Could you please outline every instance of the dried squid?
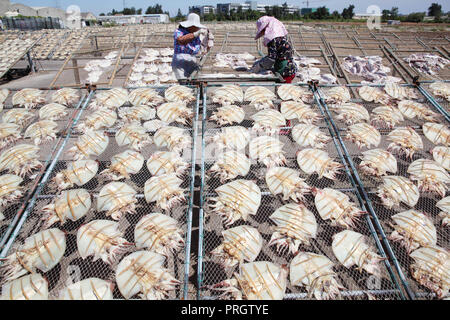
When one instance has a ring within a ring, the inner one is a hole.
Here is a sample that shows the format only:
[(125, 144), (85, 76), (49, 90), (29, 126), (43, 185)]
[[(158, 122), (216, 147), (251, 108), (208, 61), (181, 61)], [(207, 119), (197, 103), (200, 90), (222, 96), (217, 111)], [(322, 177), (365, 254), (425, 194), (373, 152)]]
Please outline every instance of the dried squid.
[(287, 101), (291, 100), (299, 102), (304, 102), (306, 103), (310, 101), (312, 97), (312, 94), (306, 89), (300, 86), (288, 84), (284, 84), (284, 85), (279, 86), (277, 91), (278, 95), (283, 101)]
[(403, 127), (394, 130), (387, 135), (387, 140), (392, 142), (388, 147), (387, 151), (394, 153), (400, 154), (405, 154), (408, 158), (412, 159), (415, 152), (423, 149), (423, 143), (421, 138), (413, 128), (409, 127)]
[(0, 206), (3, 206), (7, 204), (18, 200), (22, 197), (23, 193), (23, 189), (20, 185), (23, 181), (23, 179), (16, 175), (9, 174), (5, 174), (0, 177)]
[(340, 263), (344, 265), (346, 268), (350, 268), (355, 265), (360, 272), (363, 270), (378, 277), (381, 276), (381, 271), (379, 265), (380, 261), (385, 260), (375, 252), (375, 248), (367, 243), (366, 237), (359, 233), (349, 230), (345, 230), (333, 236), (332, 249), (334, 254)]
[(183, 103), (177, 102), (168, 102), (170, 103), (165, 103), (161, 105), (157, 108), (157, 114), (159, 118), (163, 121), (167, 123), (171, 123), (176, 122), (184, 125), (188, 125), (188, 126), (192, 124), (193, 114), (192, 109), (188, 107)]
[(255, 114), (250, 118), (254, 121), (253, 131), (257, 133), (263, 133), (269, 135), (274, 135), (279, 133), (280, 128), (286, 126), (286, 120), (283, 115), (279, 112), (273, 109), (266, 109), (259, 112)]
[(18, 125), (22, 127), (26, 127), (31, 121), (35, 116), (34, 113), (28, 110), (24, 109), (11, 109), (3, 114), (2, 118), (2, 122), (5, 123), (13, 123)]
[(273, 100), (276, 98), (275, 94), (267, 88), (260, 86), (254, 86), (248, 88), (245, 93), (244, 97), (244, 101), (249, 101), (251, 106), (254, 106), (258, 111), (267, 109), (274, 108)]
[(365, 174), (379, 177), (380, 176), (385, 176), (389, 172), (393, 173), (393, 174), (397, 173), (397, 161), (395, 157), (389, 152), (381, 149), (372, 149), (374, 150), (369, 150), (362, 153), (363, 157), (361, 158), (362, 160), (359, 166), (360, 170)]
[(148, 203), (156, 202), (156, 205), (160, 208), (164, 210), (170, 210), (177, 205), (185, 201), (184, 189), (180, 187), (183, 181), (176, 176), (176, 174), (171, 174), (166, 174), (150, 178), (145, 184), (144, 190), (145, 194), (145, 198)]
[(152, 143), (152, 139), (150, 135), (148, 135), (145, 129), (139, 124), (135, 123), (131, 123), (123, 127), (116, 133), (115, 137), (117, 144), (121, 147), (127, 146), (136, 151), (140, 151), (145, 146)]
[(20, 126), (14, 123), (0, 123), (0, 149), (7, 147), (12, 144), (21, 139), (21, 130), (22, 130)]
[(125, 299), (129, 299), (138, 294), (141, 299), (150, 300), (160, 300), (167, 299), (170, 291), (173, 291), (180, 282), (174, 278), (164, 266), (165, 262), (165, 257), (155, 252), (143, 251), (138, 251), (129, 255), (122, 260), (117, 267), (115, 275), (118, 288)]
[(347, 195), (337, 190), (326, 188), (322, 190), (319, 189), (315, 190), (315, 205), (319, 214), (323, 220), (331, 220), (332, 226), (340, 226), (348, 229), (355, 227), (355, 221), (357, 221), (359, 216), (366, 214), (358, 208), (350, 199)]
[(244, 299), (249, 300), (282, 300), (285, 294), (287, 283), (287, 278), (288, 270), (285, 268), (266, 261), (261, 261), (257, 262), (252, 262), (241, 265), (239, 273), (234, 273), (233, 278), (208, 287), (210, 289), (224, 292), (220, 296), (220, 298), (230, 298), (234, 300), (240, 300)]
[(125, 121), (128, 122), (136, 122), (140, 125), (141, 121), (146, 121), (154, 119), (156, 116), (156, 110), (153, 108), (147, 106), (141, 105), (142, 106), (137, 106), (129, 108), (123, 108), (119, 110), (119, 117)]
[(39, 118), (42, 120), (50, 120), (55, 121), (59, 120), (64, 117), (68, 114), (67, 109), (64, 105), (59, 104), (55, 103), (51, 103), (44, 106), (39, 110)]
[(235, 103), (242, 103), (244, 100), (244, 95), (243, 91), (239, 86), (235, 85), (225, 85), (225, 86), (218, 88), (213, 92), (212, 97), (212, 101), (223, 106), (227, 106), (231, 105)]
[(305, 149), (297, 152), (297, 162), (301, 170), (306, 173), (310, 175), (316, 173), (319, 175), (319, 179), (325, 177), (332, 180), (336, 180), (336, 175), (340, 173), (340, 170), (344, 167), (340, 163), (335, 161), (329, 156), (328, 152), (318, 149)]
[(371, 102), (380, 103), (385, 105), (389, 105), (390, 103), (390, 97), (380, 89), (376, 87), (362, 86), (364, 87), (359, 88), (358, 91), (361, 98), (366, 101)]
[(308, 297), (314, 296), (315, 299), (320, 300), (334, 300), (340, 297), (340, 290), (345, 289), (342, 285), (339, 284), (337, 274), (333, 271), (334, 263), (325, 256), (309, 252), (301, 252), (295, 256), (290, 265), (290, 281), (293, 286), (302, 286), (306, 288), (308, 292)]
[(25, 239), (24, 243), (19, 246), (17, 250), (6, 258), (0, 267), (0, 271), (2, 274), (3, 282), (13, 280), (29, 273), (34, 273), (38, 270), (43, 272), (47, 272), (54, 268), (59, 262), (63, 255), (66, 249), (66, 242), (65, 233), (58, 229), (49, 229), (35, 234)]
[(43, 215), (42, 219), (44, 223), (44, 228), (48, 228), (58, 222), (62, 225), (68, 220), (77, 221), (87, 214), (91, 207), (91, 197), (88, 191), (84, 189), (77, 189), (62, 192), (53, 202), (42, 209)]
[(442, 218), (442, 224), (444, 227), (450, 224), (450, 196), (447, 197), (442, 199), (435, 205), (442, 211), (439, 215), (440, 218)]
[(99, 109), (90, 115), (81, 123), (77, 127), (78, 131), (83, 131), (86, 129), (98, 130), (102, 129), (111, 128), (116, 123), (117, 119), (117, 114), (115, 110), (105, 109)]
[(428, 140), (437, 145), (443, 144), (444, 145), (448, 147), (450, 147), (450, 128), (442, 124), (432, 123), (428, 122), (423, 125), (423, 130), (424, 134)]
[(6, 170), (9, 172), (23, 177), (35, 170), (40, 168), (44, 165), (38, 160), (39, 156), (38, 154), (40, 149), (37, 146), (25, 144), (20, 144), (6, 150), (0, 156), (0, 171)]
[(348, 89), (348, 88), (341, 86), (336, 86), (338, 87), (334, 87), (324, 90), (324, 97), (325, 101), (329, 104), (339, 104), (347, 102), (351, 99), (350, 93)]
[(285, 119), (290, 120), (297, 119), (300, 123), (309, 124), (313, 124), (320, 120), (321, 116), (316, 112), (308, 105), (302, 103), (302, 102), (289, 101), (285, 101), (281, 103), (280, 110)]
[(337, 105), (331, 105), (332, 110), (339, 114), (336, 119), (344, 121), (348, 125), (352, 125), (363, 122), (369, 122), (370, 118), (369, 111), (368, 113), (367, 109), (360, 104), (349, 102)]
[(220, 126), (227, 125), (231, 125), (235, 123), (239, 124), (243, 122), (245, 117), (245, 113), (244, 109), (238, 106), (232, 105), (227, 105), (217, 109), (212, 115), (210, 118), (211, 121), (216, 121)]
[(105, 151), (109, 143), (109, 138), (104, 132), (91, 130), (86, 130), (85, 133), (78, 138), (77, 142), (74, 143), (74, 146), (67, 151), (68, 155), (73, 157), (74, 160), (87, 159), (92, 156), (98, 157), (100, 155)]
[(43, 120), (33, 124), (29, 127), (27, 129), (24, 134), (24, 138), (32, 139), (35, 145), (39, 145), (43, 143), (52, 141), (56, 139), (56, 135), (58, 132), (57, 127), (58, 129), (58, 124), (51, 120)]
[(97, 91), (96, 96), (92, 103), (90, 104), (90, 108), (94, 109), (98, 109), (105, 108), (112, 109), (114, 110), (122, 106), (128, 102), (129, 98), (127, 89), (122, 88), (114, 88), (109, 90)]
[(250, 140), (250, 134), (249, 130), (241, 126), (236, 126), (234, 127), (230, 127), (222, 128), (220, 133), (217, 134), (211, 139), (213, 143), (217, 144), (219, 150), (241, 150), (245, 149), (248, 144)]
[(420, 103), (410, 100), (403, 100), (398, 103), (398, 107), (401, 112), (406, 118), (411, 119), (417, 118), (422, 120), (429, 121), (433, 121), (437, 120), (438, 116), (436, 113), (431, 110), (426, 106)]
[(288, 168), (279, 167), (275, 167), (268, 170), (266, 174), (266, 183), (269, 189), (273, 195), (281, 194), (284, 201), (291, 199), (296, 202), (302, 202), (305, 200), (304, 196), (311, 192), (311, 188), (305, 183), (305, 180), (299, 177), (299, 172), (295, 170)]
[(370, 125), (366, 123), (359, 123), (348, 127), (347, 139), (351, 141), (356, 144), (360, 148), (365, 147), (370, 148), (373, 144), (376, 148), (380, 144), (381, 140), (381, 134), (377, 129)]
[(218, 159), (208, 172), (212, 174), (217, 174), (220, 178), (221, 183), (224, 183), (225, 181), (234, 179), (239, 176), (246, 176), (250, 170), (251, 162), (244, 153), (233, 151), (229, 151), (221, 154), (216, 158)]
[(98, 162), (91, 160), (77, 160), (79, 161), (69, 163), (68, 168), (58, 173), (54, 179), (54, 181), (60, 190), (61, 190), (73, 187), (75, 185), (80, 186), (80, 187), (86, 184), (96, 176), (99, 166)]
[(223, 231), (222, 235), (224, 239), (222, 243), (218, 247), (211, 251), (211, 255), (219, 260), (220, 265), (224, 268), (231, 268), (238, 264), (241, 264), (245, 262), (253, 262), (257, 257), (261, 251), (263, 244), (263, 238), (257, 229), (249, 226), (243, 225)]
[(254, 139), (250, 142), (249, 151), (250, 158), (258, 161), (269, 167), (277, 166), (286, 164), (286, 159), (284, 155), (283, 148), (284, 144), (279, 140), (275, 138), (267, 136), (262, 136)]
[(114, 156), (111, 159), (111, 164), (108, 169), (105, 170), (100, 173), (106, 175), (107, 178), (116, 181), (124, 179), (129, 179), (131, 174), (137, 174), (142, 169), (144, 162), (144, 158), (139, 152), (132, 150), (128, 150), (124, 152)]
[(261, 203), (261, 192), (259, 187), (254, 182), (245, 180), (235, 180), (216, 189), (217, 197), (211, 199), (212, 203), (210, 206), (213, 212), (221, 216), (226, 227), (241, 219), (247, 221), (250, 215), (256, 215), (258, 209)]
[(292, 136), (296, 143), (302, 147), (306, 147), (310, 146), (314, 148), (320, 149), (325, 147), (327, 143), (331, 141), (331, 138), (320, 130), (320, 128), (314, 125), (300, 124), (295, 126), (292, 130)]
[(409, 206), (410, 207), (414, 207), (417, 203), (420, 196), (419, 189), (415, 186), (413, 182), (406, 178), (401, 176), (386, 176), (382, 177), (383, 185), (380, 186), (377, 192), (378, 197), (380, 198), (384, 206), (390, 209), (394, 207), (399, 207), (401, 202)]
[(180, 157), (178, 153), (172, 152), (159, 151), (154, 153), (147, 161), (147, 167), (150, 172), (153, 176), (158, 176), (166, 174), (176, 174), (178, 177), (184, 174), (189, 165)]
[(430, 88), (432, 91), (434, 95), (445, 98), (448, 101), (450, 101), (450, 85), (449, 83), (441, 82), (436, 82), (431, 84), (430, 83)]
[(82, 259), (85, 259), (90, 256), (93, 256), (93, 263), (99, 259), (108, 264), (112, 265), (116, 263), (120, 256), (129, 250), (132, 244), (127, 242), (119, 228), (119, 223), (117, 222), (106, 220), (94, 220), (80, 227), (77, 233), (77, 245), (78, 251)]
[(436, 147), (432, 150), (431, 151), (434, 160), (440, 165), (447, 170), (450, 171), (450, 147), (446, 147), (440, 146), (441, 147)]
[(410, 178), (413, 181), (417, 181), (418, 183), (419, 190), (423, 192), (435, 192), (443, 198), (448, 190), (447, 186), (450, 182), (450, 176), (448, 172), (436, 162), (432, 160), (424, 159), (420, 159), (413, 162), (408, 168), (407, 172), (411, 175)]
[(129, 97), (129, 102), (134, 106), (141, 106), (154, 107), (164, 103), (164, 99), (156, 90), (149, 88), (139, 88), (130, 92)]
[(55, 103), (66, 106), (70, 106), (74, 105), (79, 101), (80, 97), (78, 91), (78, 90), (70, 88), (63, 88), (53, 93), (52, 98), (52, 102)]
[(401, 86), (396, 83), (390, 82), (385, 84), (384, 89), (387, 94), (394, 99), (398, 100), (409, 99), (418, 99), (418, 97), (414, 89), (413, 88), (409, 88), (405, 86)]
[(196, 100), (192, 89), (185, 86), (177, 85), (176, 85), (169, 88), (165, 91), (165, 97), (168, 102), (184, 102), (188, 103)]
[(401, 242), (408, 252), (408, 253), (422, 246), (432, 246), (436, 245), (437, 239), (436, 228), (435, 228), (431, 219), (424, 214), (415, 210), (409, 210), (391, 216), (395, 223), (393, 226), (394, 230), (390, 236), (390, 240)]
[(137, 249), (146, 249), (167, 256), (173, 255), (171, 254), (180, 250), (184, 246), (183, 233), (181, 229), (180, 229), (178, 221), (166, 215), (159, 213), (151, 213), (151, 214), (144, 216), (137, 224), (134, 230), (134, 237)]
[(75, 300), (79, 301), (94, 300), (113, 300), (113, 285), (111, 282), (107, 281), (97, 278), (89, 278), (72, 284), (61, 291), (59, 295), (59, 300)]
[(24, 276), (18, 279), (8, 282), (2, 286), (2, 293), (1, 300), (48, 300), (48, 284), (47, 280), (43, 278), (40, 274), (35, 273), (33, 274)]
[(391, 106), (380, 106), (372, 110), (372, 118), (371, 122), (373, 126), (384, 128), (393, 128), (398, 124), (404, 121), (404, 117), (398, 108)]
[(317, 234), (317, 223), (314, 214), (303, 205), (290, 203), (279, 208), (269, 217), (276, 225), (274, 228), (274, 232), (269, 243), (269, 246), (276, 245), (278, 254), (284, 253), (287, 249), (289, 253), (296, 254), (300, 245), (310, 245), (310, 240), (315, 238)]
[(97, 201), (97, 211), (100, 212), (106, 211), (106, 215), (117, 221), (120, 220), (123, 215), (128, 213), (133, 215), (135, 212), (137, 200), (136, 197), (136, 191), (132, 187), (125, 183), (119, 182), (114, 182), (108, 184), (102, 188), (98, 196)]
[(164, 147), (168, 148), (171, 152), (181, 153), (185, 148), (190, 146), (192, 142), (192, 138), (187, 132), (187, 131), (181, 128), (168, 126), (169, 127), (164, 127), (158, 130), (153, 137), (155, 145), (160, 148)]
[(18, 105), (27, 109), (34, 108), (41, 104), (45, 103), (46, 99), (44, 95), (44, 92), (38, 89), (22, 89), (13, 95), (12, 102), (13, 105)]

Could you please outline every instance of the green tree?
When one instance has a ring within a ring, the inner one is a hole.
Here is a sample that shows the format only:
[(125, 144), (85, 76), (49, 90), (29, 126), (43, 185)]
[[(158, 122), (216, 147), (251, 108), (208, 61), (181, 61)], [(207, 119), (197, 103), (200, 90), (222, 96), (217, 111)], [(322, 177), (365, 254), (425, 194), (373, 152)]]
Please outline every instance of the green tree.
[(179, 8), (176, 16), (175, 19), (177, 22), (180, 21), (184, 20), (185, 16), (182, 13), (180, 8)]
[(355, 6), (353, 5), (351, 5), (347, 8), (343, 9), (342, 16), (345, 19), (352, 19), (354, 15), (354, 10)]
[(437, 3), (432, 3), (432, 4), (428, 9), (428, 16), (434, 16), (436, 22), (441, 21), (442, 13), (442, 6)]

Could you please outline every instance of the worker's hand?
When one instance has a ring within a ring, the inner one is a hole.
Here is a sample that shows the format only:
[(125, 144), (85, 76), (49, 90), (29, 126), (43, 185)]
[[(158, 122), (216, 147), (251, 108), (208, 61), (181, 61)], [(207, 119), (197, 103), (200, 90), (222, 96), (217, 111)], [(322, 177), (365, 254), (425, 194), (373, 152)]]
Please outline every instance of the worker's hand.
[(199, 30), (193, 33), (196, 38), (202, 35), (206, 36), (207, 34), (207, 29), (199, 29)]

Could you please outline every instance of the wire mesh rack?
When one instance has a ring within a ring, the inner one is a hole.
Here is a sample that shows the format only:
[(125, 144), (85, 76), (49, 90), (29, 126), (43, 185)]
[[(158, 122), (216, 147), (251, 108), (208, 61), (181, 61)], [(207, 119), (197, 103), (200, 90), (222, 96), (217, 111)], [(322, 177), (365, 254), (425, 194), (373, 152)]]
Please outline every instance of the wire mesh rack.
[[(198, 262), (198, 299), (221, 299), (217, 291), (212, 290), (210, 286), (233, 277), (233, 271), (238, 272), (238, 267), (224, 269), (210, 252), (219, 246), (223, 240), (222, 232), (226, 230), (220, 217), (210, 211), (209, 203), (216, 195), (215, 189), (223, 184), (215, 177), (208, 172), (217, 159), (218, 151), (213, 145), (207, 143), (213, 136), (220, 132), (221, 128), (217, 124), (210, 120), (211, 115), (220, 106), (212, 102), (211, 95), (215, 86), (208, 86), (204, 91), (203, 120), (203, 144), (201, 178), (202, 179), (200, 216), (199, 223), (200, 228)], [(318, 226), (317, 236), (310, 240), (310, 245), (300, 245), (299, 251), (313, 252), (324, 255), (333, 261), (337, 277), (345, 288), (341, 293), (342, 299), (401, 299), (403, 295), (388, 260), (382, 263), (383, 277), (378, 278), (364, 271), (360, 272), (353, 267), (348, 269), (341, 265), (333, 254), (331, 246), (333, 235), (345, 229), (331, 226), (330, 222), (322, 220), (314, 205), (314, 195), (307, 195), (305, 205), (315, 215)], [(257, 229), (265, 241), (262, 249), (255, 261), (270, 261), (280, 266), (289, 264), (294, 256), (290, 253), (278, 254), (275, 246), (267, 246), (271, 238), (274, 226), (269, 217), (274, 211), (289, 202), (282, 201), (280, 197), (272, 195), (265, 181), (266, 167), (252, 160), (251, 167), (248, 175), (240, 178), (253, 181), (258, 185), (262, 193), (261, 204), (256, 215), (250, 218), (245, 222), (241, 220), (235, 222), (230, 228), (242, 225), (248, 225)], [(282, 129), (284, 134), (276, 137), (284, 144), (283, 150), (287, 160), (287, 167), (296, 170), (302, 178), (306, 179), (307, 184), (318, 189), (329, 188), (339, 190), (348, 196), (361, 210), (366, 211), (349, 172), (336, 139), (331, 139), (326, 148), (331, 158), (340, 163), (344, 169), (337, 177), (335, 181), (325, 178), (320, 179), (317, 174), (308, 176), (301, 171), (296, 161), (296, 154), (301, 148), (291, 139), (291, 129), (299, 122), (295, 120)], [(356, 224), (355, 230), (367, 237), (374, 249), (378, 251), (381, 256), (386, 257), (382, 247), (376, 235), (370, 219), (367, 215)], [(285, 299), (311, 299), (306, 289), (288, 284)], [(249, 129), (255, 124), (250, 118), (256, 111), (254, 107), (245, 103), (240, 105), (245, 111), (245, 120), (239, 125)], [(317, 124), (324, 133), (332, 135), (325, 117)], [(316, 99), (312, 99), (311, 103), (319, 113)], [(277, 85), (272, 85), (265, 87), (275, 92)], [(277, 100), (274, 105), (279, 106), (281, 101)], [(243, 91), (249, 86), (241, 85)]]
[[(380, 222), (378, 230), (383, 236), (387, 235), (386, 245), (392, 248), (393, 255), (391, 259), (398, 261), (401, 270), (397, 270), (404, 279), (403, 285), (412, 299), (429, 299), (436, 298), (435, 294), (425, 287), (420, 285), (413, 277), (411, 273), (411, 265), (413, 261), (402, 242), (392, 240), (388, 238), (394, 230), (393, 226), (394, 222), (391, 217), (395, 214), (412, 209), (425, 213), (431, 220), (437, 231), (437, 245), (447, 250), (450, 248), (450, 234), (447, 228), (443, 227), (438, 215), (440, 211), (435, 204), (441, 199), (438, 195), (431, 193), (422, 193), (416, 206), (411, 208), (403, 204), (398, 208), (388, 209), (377, 195), (377, 191), (383, 183), (381, 178), (366, 175), (362, 172), (360, 166), (363, 151), (379, 148), (387, 151), (390, 143), (387, 139), (388, 134), (397, 128), (410, 127), (418, 133), (423, 143), (423, 149), (416, 152), (411, 159), (403, 155), (394, 154), (397, 161), (398, 171), (388, 175), (397, 175), (409, 178), (410, 176), (407, 171), (410, 164), (414, 161), (420, 159), (426, 159), (433, 160), (433, 156), (429, 151), (436, 146), (425, 137), (422, 128), (425, 121), (417, 118), (409, 119), (405, 117), (403, 122), (396, 124), (394, 128), (386, 129), (375, 125), (381, 136), (381, 142), (379, 146), (370, 148), (358, 148), (355, 143), (344, 139), (348, 131), (348, 125), (343, 121), (336, 119), (336, 115), (322, 99), (321, 102), (331, 117), (330, 118), (339, 134), (343, 148), (351, 163), (356, 178), (360, 183), (360, 187), (364, 189), (365, 198), (368, 207)], [(409, 88), (413, 88), (418, 97), (417, 101), (437, 113), (437, 122), (449, 124), (442, 113), (429, 98), (421, 93), (419, 87), (408, 85)], [(363, 105), (372, 117), (373, 109), (383, 104), (363, 102), (356, 89), (356, 94), (351, 101)], [(322, 98), (326, 88), (321, 86), (318, 93)]]
[[(55, 121), (58, 125), (55, 130), (56, 140), (44, 142), (39, 146), (38, 161), (42, 164), (42, 168), (34, 170), (34, 172), (23, 177), (23, 182), (19, 185), (22, 189), (22, 196), (14, 202), (7, 204), (1, 208), (4, 218), (0, 223), (0, 250), (2, 249), (19, 217), (25, 208), (28, 201), (36, 189), (41, 178), (42, 178), (54, 152), (68, 129), (68, 124), (76, 115), (86, 97), (86, 93), (78, 89), (78, 101), (75, 101), (72, 105), (68, 105), (66, 115)], [(52, 102), (52, 96), (57, 90), (52, 90), (44, 89), (40, 91), (46, 102), (36, 106), (36, 108), (28, 109), (32, 116), (29, 121), (21, 122), (20, 128), (21, 138), (7, 145), (3, 148), (3, 152), (9, 149), (22, 144), (34, 145), (33, 139), (24, 137), (27, 128), (40, 121), (39, 112), (42, 107)], [(7, 98), (4, 103), (3, 109), (0, 113), (2, 120), (5, 114), (7, 114), (12, 110), (19, 110), (26, 111), (25, 107), (14, 106), (12, 101), (13, 97), (19, 90), (15, 89), (11, 89)], [(12, 172), (2, 171), (1, 175), (13, 173)]]
[[(166, 258), (164, 265), (169, 271), (181, 284), (177, 286), (176, 290), (168, 292), (168, 299), (188, 299), (192, 289), (188, 279), (191, 254), (190, 256), (194, 182), (196, 142), (195, 137), (198, 131), (197, 124), (200, 92), (194, 87), (196, 101), (187, 105), (192, 109), (194, 116), (192, 127), (170, 124), (184, 129), (192, 138), (192, 144), (181, 151), (182, 158), (190, 167), (181, 177), (183, 181), (181, 186), (185, 194), (185, 202), (174, 206), (169, 210), (163, 210), (154, 203), (146, 203), (144, 192), (144, 184), (152, 177), (145, 162), (140, 171), (129, 178), (121, 181), (125, 183), (136, 191), (136, 209), (134, 214), (124, 214), (118, 222), (119, 229), (128, 243), (133, 245), (113, 263), (109, 264), (100, 259), (94, 261), (93, 256), (82, 259), (77, 246), (77, 232), (81, 226), (95, 220), (113, 220), (104, 213), (96, 211), (99, 192), (105, 186), (113, 181), (99, 174), (111, 165), (111, 157), (130, 149), (130, 146), (119, 147), (114, 136), (123, 124), (120, 120), (112, 127), (108, 128), (105, 132), (109, 139), (108, 145), (104, 152), (95, 159), (99, 166), (97, 175), (83, 186), (74, 186), (69, 189), (86, 189), (92, 197), (92, 206), (85, 216), (75, 222), (69, 220), (62, 225), (58, 222), (51, 227), (61, 229), (66, 235), (66, 249), (64, 255), (56, 266), (49, 271), (41, 274), (49, 281), (49, 299), (57, 299), (61, 290), (73, 283), (89, 278), (98, 278), (115, 283), (115, 274), (118, 263), (125, 257), (134, 252), (139, 251), (134, 245), (134, 231), (137, 224), (144, 216), (157, 212), (165, 214), (177, 220), (184, 242), (184, 249), (174, 253)], [(48, 169), (39, 187), (2, 253), (2, 258), (15, 253), (26, 238), (44, 230), (42, 219), (42, 211), (43, 207), (53, 202), (58, 194), (54, 181), (55, 176), (67, 168), (75, 160), (66, 153), (76, 142), (83, 133), (79, 130), (78, 125), (88, 118), (94, 111), (87, 106), (95, 96), (91, 94), (76, 119), (71, 123), (71, 127), (61, 146)], [(168, 151), (163, 148), (158, 148), (152, 144), (144, 147), (140, 152), (146, 161), (156, 151)], [(113, 291), (113, 299), (124, 299), (116, 284)], [(166, 87), (152, 87), (163, 96)], [(118, 109), (131, 108), (128, 103)], [(150, 131), (146, 131), (149, 136), (154, 135)], [(104, 90), (99, 88), (96, 93)]]

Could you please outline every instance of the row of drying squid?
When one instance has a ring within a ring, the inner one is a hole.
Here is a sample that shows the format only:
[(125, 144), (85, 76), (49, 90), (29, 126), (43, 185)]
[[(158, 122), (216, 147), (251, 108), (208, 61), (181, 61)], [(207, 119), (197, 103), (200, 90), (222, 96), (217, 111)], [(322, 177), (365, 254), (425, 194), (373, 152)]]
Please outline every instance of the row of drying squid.
[[(283, 143), (274, 136), (286, 127), (286, 120), (299, 120), (299, 124), (292, 129), (292, 139), (303, 148), (310, 147), (297, 153), (297, 162), (302, 172), (335, 180), (343, 166), (322, 150), (331, 139), (315, 125), (322, 117), (309, 105), (312, 95), (300, 86), (281, 85), (277, 92), (281, 101), (280, 112), (275, 105), (276, 94), (263, 86), (250, 87), (244, 92), (239, 86), (227, 85), (212, 92), (210, 100), (219, 106), (209, 118), (220, 126), (229, 125), (209, 140), (222, 152), (208, 174), (219, 176), (221, 183), (248, 175), (252, 160), (268, 166), (265, 179), (268, 188), (273, 195), (282, 195), (283, 201), (290, 203), (276, 210), (270, 218), (276, 225), (269, 245), (276, 245), (279, 254), (287, 250), (296, 255), (290, 266), (290, 281), (295, 286), (304, 286), (316, 299), (332, 299), (338, 297), (342, 285), (338, 283), (336, 272), (332, 271), (333, 263), (327, 257), (308, 252), (297, 252), (301, 244), (307, 245), (316, 237), (317, 223), (314, 214), (305, 207), (305, 195), (312, 193), (315, 197), (315, 206), (322, 219), (331, 221), (332, 225), (347, 229), (333, 236), (332, 250), (339, 262), (347, 268), (354, 266), (371, 274), (381, 276), (379, 263), (382, 259), (366, 240), (364, 235), (354, 232), (355, 222), (363, 214), (347, 195), (337, 190), (326, 188), (321, 190), (308, 186), (297, 170), (287, 168)], [(386, 112), (374, 112), (373, 122), (390, 129), (396, 124), (391, 117), (391, 113), (397, 112), (400, 117), (417, 118), (429, 121), (423, 125), (424, 135), (435, 145), (444, 145), (433, 149), (436, 161), (421, 159), (413, 162), (408, 169), (412, 180), (399, 176), (387, 176), (388, 172), (395, 174), (397, 170), (397, 159), (388, 151), (377, 149), (364, 152), (360, 168), (364, 174), (382, 179), (383, 183), (377, 192), (383, 204), (390, 209), (403, 203), (413, 208), (417, 204), (421, 192), (434, 192), (444, 198), (450, 178), (448, 173), (450, 162), (450, 129), (436, 122), (439, 117), (426, 106), (411, 100), (403, 100), (395, 107), (395, 101), (406, 97), (413, 98), (413, 91), (391, 83), (384, 88), (362, 87), (358, 91), (365, 101), (380, 100), (371, 97), (384, 97)], [(288, 271), (270, 262), (254, 262), (264, 243), (257, 229), (246, 225), (223, 231), (223, 244), (211, 252), (225, 268), (240, 265), (240, 271), (231, 279), (209, 288), (224, 291), (223, 296), (252, 299), (284, 298)], [(411, 273), (418, 282), (442, 297), (448, 295), (450, 256), (446, 249), (436, 246), (437, 239), (436, 230), (431, 220), (424, 214), (415, 210), (407, 210), (391, 217), (395, 223), (391, 239), (398, 241), (406, 248), (414, 262), (411, 266)], [(261, 190), (253, 181), (236, 180), (216, 188), (217, 197), (210, 199), (211, 211), (222, 217), (224, 226), (228, 227), (240, 220), (247, 221), (250, 215), (256, 215), (261, 203)], [(350, 93), (346, 87), (334, 87), (324, 91), (324, 99), (348, 126), (349, 138), (361, 147), (379, 146), (381, 136), (376, 128), (370, 124), (370, 115), (362, 105), (350, 102)], [(413, 146), (412, 127), (393, 130), (388, 138), (392, 141), (390, 152), (405, 153), (410, 157), (420, 148)], [(251, 131), (239, 125), (245, 120), (245, 110), (237, 105), (248, 101), (258, 112), (250, 117), (255, 122)], [(444, 226), (448, 223), (450, 208), (450, 196), (436, 204), (441, 208)], [(252, 139), (251, 132), (263, 135)], [(378, 138), (373, 142), (370, 137), (377, 134)], [(244, 152), (249, 145), (249, 158)]]
[[(141, 218), (134, 230), (134, 244), (127, 241), (119, 227), (119, 221), (124, 215), (136, 213), (137, 193), (129, 184), (120, 182), (141, 171), (145, 161), (140, 151), (151, 143), (169, 151), (157, 151), (145, 162), (152, 176), (145, 184), (144, 191), (146, 203), (156, 203), (157, 208), (168, 212), (185, 201), (186, 190), (180, 187), (183, 181), (180, 177), (184, 175), (189, 165), (182, 157), (183, 150), (191, 145), (192, 137), (188, 130), (170, 125), (172, 123), (187, 124), (192, 121), (192, 110), (187, 105), (196, 99), (191, 88), (180, 86), (173, 86), (164, 91), (164, 97), (151, 88), (129, 91), (119, 88), (97, 92), (89, 107), (93, 111), (78, 124), (76, 130), (82, 133), (67, 153), (75, 160), (69, 163), (66, 169), (58, 172), (49, 185), (57, 189), (58, 193), (53, 202), (39, 210), (40, 218), (39, 232), (28, 237), (12, 254), (7, 257), (1, 267), (2, 299), (48, 299), (48, 283), (37, 271), (45, 273), (53, 269), (60, 262), (66, 251), (66, 235), (55, 224), (64, 225), (68, 220), (77, 221), (86, 216), (94, 206), (91, 195), (86, 189), (70, 189), (84, 186), (97, 176), (99, 165), (95, 159), (105, 151), (109, 143), (109, 138), (106, 132), (118, 124), (119, 128), (115, 137), (118, 145), (130, 149), (112, 157), (110, 166), (99, 174), (107, 181), (113, 181), (102, 188), (96, 198), (96, 211), (104, 213), (113, 220), (93, 220), (79, 228), (77, 234), (77, 249), (81, 258), (93, 257), (93, 261), (100, 259), (115, 270), (115, 279), (119, 290), (126, 299), (138, 296), (144, 299), (165, 299), (181, 283), (164, 267), (166, 259), (182, 249), (184, 245), (184, 234), (178, 221), (166, 214), (152, 213)], [(58, 299), (110, 299), (114, 296), (112, 282), (96, 278), (89, 278), (73, 284), (59, 292)], [(37, 161), (36, 154), (24, 153), (18, 154), (16, 149), (17, 160), (10, 159), (10, 166), (1, 168), (26, 177), (34, 167), (24, 170), (30, 160)], [(8, 190), (2, 187), (1, 202), (11, 202), (18, 198), (22, 190), (19, 179), (15, 184), (7, 184)], [(14, 99), (13, 104), (25, 107), (25, 111), (45, 102), (34, 95), (26, 100), (27, 105)], [(122, 259), (122, 255), (131, 251), (136, 251)], [(121, 107), (129, 103), (132, 107)], [(156, 132), (153, 137), (148, 132)], [(0, 177), (5, 180), (10, 175)], [(0, 161), (5, 158), (2, 153)]]

